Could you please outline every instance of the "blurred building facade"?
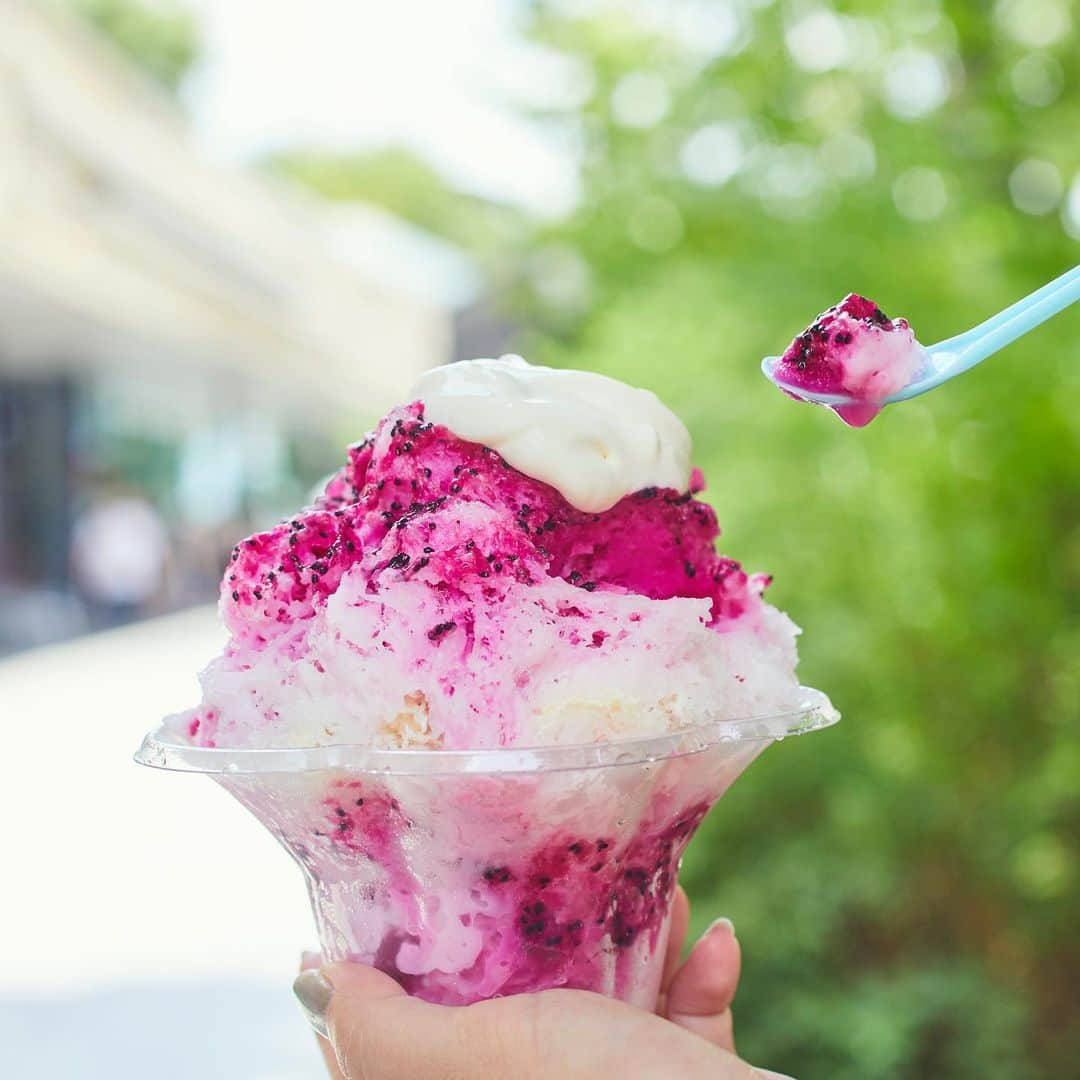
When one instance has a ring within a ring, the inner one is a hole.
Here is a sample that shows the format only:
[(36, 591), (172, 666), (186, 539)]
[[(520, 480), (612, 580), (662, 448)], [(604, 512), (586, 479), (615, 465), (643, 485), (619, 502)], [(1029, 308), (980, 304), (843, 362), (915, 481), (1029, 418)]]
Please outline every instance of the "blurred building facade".
[(226, 532), (283, 508), (317, 472), (332, 465), (341, 443), (400, 396), (420, 371), (453, 356), (453, 308), (468, 300), (468, 268), (454, 250), (383, 214), (334, 211), (250, 171), (220, 167), (201, 157), (178, 107), (87, 28), (44, 4), (0, 0), (0, 488), (0, 650), (69, 635), (85, 626), (86, 612), (73, 579), (71, 544), (80, 514), (111, 498), (141, 499), (166, 521), (174, 546), (156, 605), (159, 610), (206, 594)]

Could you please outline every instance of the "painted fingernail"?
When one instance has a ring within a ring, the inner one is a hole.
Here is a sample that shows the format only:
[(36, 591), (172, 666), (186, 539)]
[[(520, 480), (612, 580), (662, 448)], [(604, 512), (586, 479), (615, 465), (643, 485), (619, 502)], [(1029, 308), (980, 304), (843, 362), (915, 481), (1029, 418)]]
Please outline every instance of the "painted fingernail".
[(719, 927), (724, 927), (734, 938), (735, 934), (734, 924), (731, 919), (724, 917), (720, 917), (713, 921), (706, 930), (706, 934), (710, 933), (715, 929)]
[(326, 1020), (326, 1014), (334, 992), (332, 984), (318, 971), (309, 970), (301, 972), (294, 981), (293, 990), (312, 1028), (322, 1037), (329, 1038)]

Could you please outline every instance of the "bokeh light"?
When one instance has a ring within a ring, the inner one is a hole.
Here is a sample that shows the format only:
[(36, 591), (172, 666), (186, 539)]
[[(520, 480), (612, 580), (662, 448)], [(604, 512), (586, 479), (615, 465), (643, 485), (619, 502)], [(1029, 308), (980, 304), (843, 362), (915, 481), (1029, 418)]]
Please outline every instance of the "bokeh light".
[(687, 138), (681, 149), (680, 159), (686, 175), (692, 182), (705, 186), (720, 186), (737, 173), (745, 160), (744, 135), (743, 128), (735, 123), (715, 123), (699, 129)]
[(1067, 0), (999, 0), (996, 9), (996, 16), (1003, 30), (1018, 43), (1036, 48), (1050, 46), (1062, 40), (1072, 29), (1072, 17)]
[(1063, 209), (1063, 221), (1067, 232), (1075, 239), (1080, 240), (1080, 173), (1076, 173), (1070, 185)]
[(919, 222), (930, 221), (940, 216), (945, 210), (948, 200), (947, 190), (944, 178), (938, 169), (917, 166), (903, 172), (893, 183), (892, 192), (894, 202), (899, 213), (910, 220)]
[(945, 64), (939, 56), (923, 48), (911, 46), (897, 50), (886, 59), (883, 84), (885, 103), (893, 114), (903, 119), (914, 120), (927, 116), (943, 105), (950, 93), (950, 78)]
[(1064, 191), (1064, 183), (1059, 169), (1050, 162), (1036, 158), (1027, 158), (1018, 164), (1009, 175), (1008, 186), (1013, 203), (1019, 210), (1032, 215), (1050, 214), (1059, 204)]
[(825, 72), (845, 64), (849, 56), (849, 44), (844, 25), (840, 18), (827, 8), (811, 11), (795, 20), (785, 33), (785, 40), (789, 53), (796, 64), (808, 72)]
[(1046, 53), (1032, 52), (1020, 58), (1013, 67), (1010, 74), (1012, 88), (1020, 101), (1034, 107), (1045, 107), (1051, 105), (1061, 94), (1064, 82), (1064, 77), (1060, 63), (1052, 56)]
[(670, 106), (670, 90), (664, 78), (655, 72), (637, 71), (629, 73), (621, 78), (612, 92), (611, 105), (615, 121), (626, 128), (651, 128), (663, 119)]

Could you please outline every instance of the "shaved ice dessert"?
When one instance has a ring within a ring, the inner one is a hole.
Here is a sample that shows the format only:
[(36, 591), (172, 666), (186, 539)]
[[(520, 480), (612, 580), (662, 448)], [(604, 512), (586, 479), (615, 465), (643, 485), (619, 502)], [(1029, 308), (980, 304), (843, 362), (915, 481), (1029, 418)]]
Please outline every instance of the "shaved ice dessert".
[(815, 395), (837, 395), (854, 399), (853, 403), (828, 406), (850, 426), (864, 427), (880, 412), (886, 399), (906, 387), (929, 362), (927, 351), (916, 339), (906, 319), (889, 319), (874, 302), (856, 294), (849, 294), (843, 301), (819, 315), (813, 324), (795, 338), (773, 369), (773, 378), (790, 396), (815, 403), (812, 397), (801, 396), (800, 391)]
[(374, 964), (426, 999), (454, 1004), (557, 986), (589, 988), (652, 1007), (679, 859), (691, 835), (722, 792), (775, 736), (823, 726), (835, 718), (825, 698), (798, 686), (794, 624), (762, 598), (769, 579), (716, 552), (717, 515), (696, 497), (704, 487), (685, 428), (654, 396), (597, 375), (532, 367), (516, 357), (437, 368), (358, 445), (310, 508), (237, 544), (223, 578), (220, 605), (230, 642), (202, 675), (203, 701), (147, 738), (139, 760), (162, 767), (210, 772), (272, 830), (304, 869), (325, 956)]

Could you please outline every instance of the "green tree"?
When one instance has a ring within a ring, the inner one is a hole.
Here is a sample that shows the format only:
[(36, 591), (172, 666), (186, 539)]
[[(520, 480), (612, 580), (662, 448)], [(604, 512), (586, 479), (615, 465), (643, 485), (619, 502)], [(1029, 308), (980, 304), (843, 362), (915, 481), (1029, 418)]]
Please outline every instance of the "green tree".
[(513, 207), (492, 202), (457, 190), (433, 167), (413, 151), (402, 147), (390, 146), (348, 153), (297, 148), (275, 155), (267, 163), (268, 168), (334, 201), (359, 201), (376, 205), (472, 252), (494, 271), (503, 254), (519, 245), (527, 234), (523, 215)]
[(170, 92), (175, 92), (198, 58), (200, 43), (198, 24), (190, 11), (178, 2), (150, 2), (146, 0), (65, 0), (66, 4), (107, 38), (152, 78)]
[(521, 350), (534, 361), (589, 367), (653, 388), (687, 420), (733, 555), (777, 575), (770, 597), (804, 625), (802, 678), (829, 691), (846, 717), (837, 729), (770, 749), (723, 801), (691, 849), (684, 873), (702, 922), (722, 912), (735, 918), (747, 959), (739, 1006), (740, 1046), (748, 1057), (805, 1079), (1068, 1076), (1080, 1057), (1080, 950), (1075, 928), (1080, 876), (1073, 839), (1080, 824), (1080, 426), (1080, 309), (1068, 313), (946, 390), (887, 412), (866, 431), (846, 430), (826, 412), (788, 402), (762, 379), (757, 364), (848, 291), (866, 292), (932, 342), (967, 327), (1079, 261), (1080, 55), (1066, 3), (974, 5), (924, 0), (912, 3), (589, 5), (581, 16), (561, 2), (530, 7), (531, 38), (577, 59), (595, 88), (584, 106), (544, 119), (565, 126), (581, 149), (583, 202), (572, 216), (532, 237), (512, 300), (529, 328)]

